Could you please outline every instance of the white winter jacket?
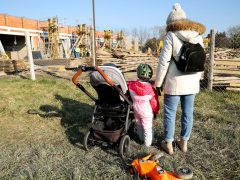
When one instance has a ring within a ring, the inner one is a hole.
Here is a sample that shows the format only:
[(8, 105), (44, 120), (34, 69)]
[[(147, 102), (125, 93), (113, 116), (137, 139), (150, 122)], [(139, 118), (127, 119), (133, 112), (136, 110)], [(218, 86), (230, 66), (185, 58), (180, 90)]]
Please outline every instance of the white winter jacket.
[(195, 94), (199, 92), (200, 86), (200, 82), (201, 72), (195, 73), (189, 73), (187, 74), (182, 72), (177, 69), (175, 62), (171, 59), (172, 55), (178, 61), (180, 54), (180, 50), (184, 42), (190, 42), (194, 44), (200, 43), (203, 47), (203, 39), (201, 35), (205, 32), (205, 27), (198, 23), (187, 20), (180, 21), (176, 21), (171, 23), (167, 26), (167, 33), (165, 37), (158, 64), (156, 75), (155, 86), (160, 88), (163, 84), (164, 94), (173, 95), (180, 95)]

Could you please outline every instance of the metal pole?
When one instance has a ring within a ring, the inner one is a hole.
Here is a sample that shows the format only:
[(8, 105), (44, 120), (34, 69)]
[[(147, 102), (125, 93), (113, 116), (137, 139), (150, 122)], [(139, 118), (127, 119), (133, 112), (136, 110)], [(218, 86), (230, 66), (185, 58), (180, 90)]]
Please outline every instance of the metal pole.
[(27, 48), (28, 58), (29, 63), (30, 67), (30, 71), (31, 77), (32, 80), (36, 80), (35, 75), (34, 66), (32, 53), (30, 41), (29, 32), (25, 31), (25, 39)]
[(92, 39), (93, 37), (92, 42), (93, 40), (92, 44), (93, 42), (92, 50), (92, 54), (93, 60), (92, 65), (95, 66), (96, 64), (96, 44), (95, 29), (95, 13), (94, 0), (92, 0), (92, 9), (93, 23), (92, 21), (93, 25), (93, 32)]
[(213, 75), (214, 59), (215, 43), (215, 31), (212, 29), (210, 33), (211, 34), (210, 47), (210, 55), (209, 59), (210, 59), (209, 65), (209, 69), (208, 84), (208, 88), (211, 92), (212, 91), (213, 83)]

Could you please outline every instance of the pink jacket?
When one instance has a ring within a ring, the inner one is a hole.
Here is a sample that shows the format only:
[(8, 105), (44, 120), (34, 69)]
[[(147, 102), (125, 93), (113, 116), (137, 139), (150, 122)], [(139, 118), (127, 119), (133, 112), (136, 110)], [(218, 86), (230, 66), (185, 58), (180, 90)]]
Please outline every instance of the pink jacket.
[(134, 110), (140, 111), (144, 111), (140, 114), (144, 113), (143, 116), (147, 115), (150, 113), (158, 113), (159, 109), (159, 105), (158, 96), (156, 92), (156, 91), (151, 84), (147, 82), (135, 81), (128, 81), (127, 83), (133, 102)]

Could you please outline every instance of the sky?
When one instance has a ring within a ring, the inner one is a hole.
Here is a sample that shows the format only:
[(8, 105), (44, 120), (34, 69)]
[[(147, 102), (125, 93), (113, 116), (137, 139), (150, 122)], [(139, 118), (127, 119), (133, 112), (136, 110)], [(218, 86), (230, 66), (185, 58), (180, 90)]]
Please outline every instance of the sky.
[[(165, 26), (167, 17), (171, 11), (174, 3), (178, 2), (186, 13), (188, 19), (199, 22), (205, 25), (208, 31), (213, 28), (218, 32), (226, 31), (231, 27), (240, 25), (240, 0), (160, 0), (94, 0), (95, 8), (95, 22), (97, 30), (111, 29), (113, 30), (118, 29), (118, 30), (122, 29), (131, 30), (135, 28), (151, 28), (155, 26)], [(5, 13), (11, 15), (23, 17), (31, 19), (42, 20), (46, 20), (49, 18), (57, 16), (60, 23), (67, 25), (88, 24), (92, 24), (92, 0), (12, 0), (0, 0), (0, 13)]]

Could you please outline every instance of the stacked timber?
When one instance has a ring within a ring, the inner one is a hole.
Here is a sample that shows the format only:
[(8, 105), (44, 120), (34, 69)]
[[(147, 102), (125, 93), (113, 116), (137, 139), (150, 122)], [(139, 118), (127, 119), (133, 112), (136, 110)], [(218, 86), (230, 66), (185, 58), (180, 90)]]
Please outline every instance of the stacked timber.
[(216, 48), (214, 54), (214, 58), (219, 59), (227, 59), (240, 58), (240, 49), (228, 49), (220, 48)]
[(153, 56), (147, 55), (142, 55), (138, 54), (140, 55), (132, 55), (131, 57), (131, 55), (127, 57), (126, 58), (121, 60), (119, 64), (118, 64), (120, 69), (124, 72), (126, 72), (135, 71), (138, 65), (142, 63), (146, 63), (150, 65), (154, 69), (156, 69), (157, 65), (157, 58)]
[(4, 71), (5, 73), (9, 73), (20, 72), (24, 70), (27, 70), (27, 64), (25, 60), (0, 60), (0, 71)]
[(227, 90), (235, 90), (239, 91), (240, 89), (240, 50), (238, 49), (223, 49), (217, 48), (214, 54), (215, 58), (214, 57), (213, 80), (213, 85), (215, 86), (222, 87), (226, 87)]
[[(147, 63), (151, 65), (153, 69), (156, 69), (158, 61), (157, 58), (151, 55), (146, 54), (142, 54), (138, 53), (136, 54), (128, 52), (118, 52), (114, 51), (110, 54), (111, 53), (102, 54), (104, 53), (97, 53), (96, 61), (96, 65), (102, 65), (108, 63), (112, 63), (116, 65), (122, 72), (128, 72), (135, 71), (138, 65), (142, 63)], [(85, 65), (91, 66), (92, 62), (91, 64), (92, 60), (89, 58), (82, 58), (81, 61), (82, 64), (87, 64)]]
[(230, 85), (232, 83), (239, 83), (240, 85), (240, 58), (235, 58), (233, 59), (215, 59), (214, 62), (214, 71), (213, 69), (214, 75), (214, 84), (226, 84)]

